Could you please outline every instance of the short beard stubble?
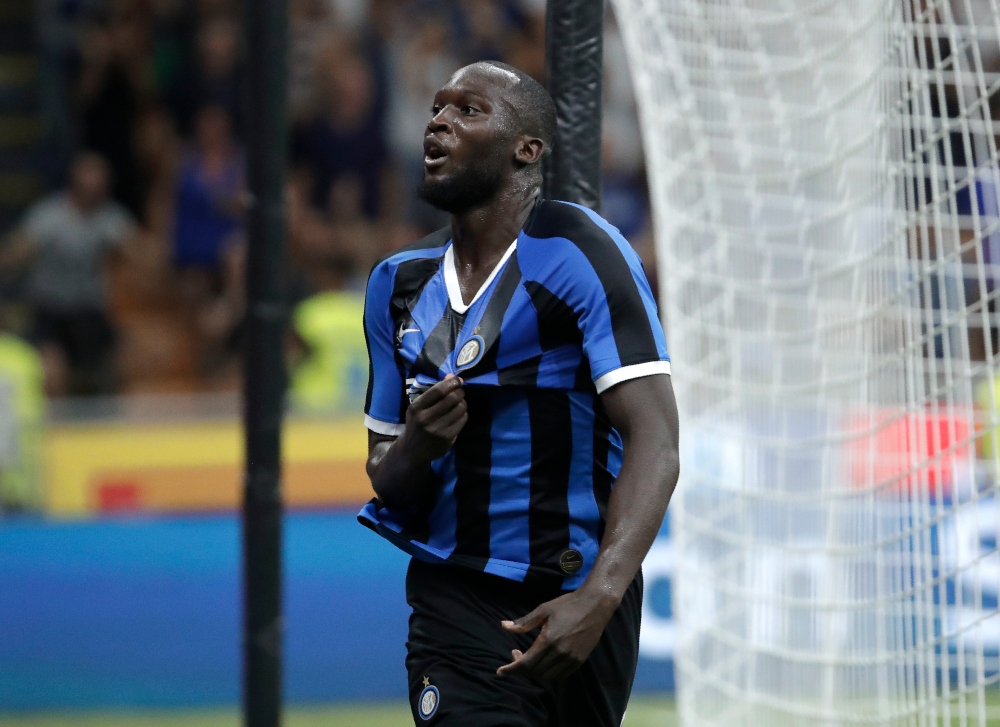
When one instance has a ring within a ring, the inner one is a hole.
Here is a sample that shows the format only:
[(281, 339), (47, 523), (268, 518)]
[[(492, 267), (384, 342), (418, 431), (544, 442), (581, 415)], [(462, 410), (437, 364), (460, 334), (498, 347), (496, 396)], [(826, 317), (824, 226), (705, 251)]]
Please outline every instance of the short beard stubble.
[(499, 154), (479, 160), (474, 164), (468, 164), (441, 178), (425, 178), (421, 181), (417, 190), (418, 196), (436, 208), (454, 215), (458, 215), (481, 206), (490, 201), (499, 191), (503, 182), (503, 168), (504, 160)]

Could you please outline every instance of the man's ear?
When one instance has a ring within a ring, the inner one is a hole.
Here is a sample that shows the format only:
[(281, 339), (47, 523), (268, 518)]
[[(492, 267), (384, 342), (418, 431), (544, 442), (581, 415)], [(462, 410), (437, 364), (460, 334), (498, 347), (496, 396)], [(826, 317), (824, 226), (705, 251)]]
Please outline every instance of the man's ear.
[(515, 161), (522, 166), (529, 166), (540, 161), (545, 151), (545, 147), (544, 143), (540, 138), (529, 136), (522, 136), (517, 139), (514, 153)]

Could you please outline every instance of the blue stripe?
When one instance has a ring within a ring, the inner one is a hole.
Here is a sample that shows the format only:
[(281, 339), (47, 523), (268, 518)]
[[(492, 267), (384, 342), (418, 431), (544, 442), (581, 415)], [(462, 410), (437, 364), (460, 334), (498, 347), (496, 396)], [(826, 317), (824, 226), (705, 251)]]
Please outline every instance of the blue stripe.
[(542, 240), (525, 236), (532, 244), (524, 244), (524, 253), (521, 257), (522, 278), (537, 282), (581, 314), (579, 325), (584, 336), (583, 347), (589, 358), (594, 379), (622, 366), (614, 336), (610, 310), (603, 286), (590, 262), (578, 246), (565, 238), (555, 237)]
[[(529, 537), (530, 465), (531, 461), (528, 398), (519, 392), (503, 393), (499, 391), (495, 397), (491, 437), (493, 441), (490, 501), (489, 513), (491, 526), (490, 539), (491, 558), (486, 567), (487, 572), (512, 577), (509, 566), (502, 566), (496, 561), (510, 561), (516, 563), (530, 563)], [(525, 573), (521, 572), (517, 580), (523, 580)]]
[(441, 553), (450, 554), (454, 551), (456, 544), (456, 501), (454, 495), (457, 478), (455, 466), (455, 454), (453, 449), (431, 464), (435, 474), (443, 483), (435, 506), (429, 515), (430, 533), (427, 546)]
[(539, 367), (537, 382), (537, 388), (555, 388), (572, 390), (575, 383), (576, 373), (581, 361), (581, 350), (579, 346), (573, 345), (566, 345), (546, 352), (543, 354)]
[(497, 359), (498, 369), (519, 363), (542, 353), (539, 341), (537, 313), (523, 284), (523, 271), (522, 281), (512, 297), (501, 326), (502, 334), (500, 338)]
[(427, 248), (400, 252), (391, 256), (384, 261), (391, 265), (397, 265), (410, 260), (438, 257), (444, 255), (450, 243), (436, 248)]
[(624, 237), (619, 230), (602, 217), (589, 208), (573, 203), (560, 201), (561, 204), (566, 204), (582, 210), (594, 223), (608, 234), (622, 253), (629, 266), (643, 302), (661, 360), (670, 361), (664, 334), (658, 313), (656, 303), (641, 264), (641, 260), (631, 245)]
[(578, 588), (592, 568), (598, 551), (598, 537), (599, 513), (593, 490), (593, 438), (594, 416), (592, 395), (580, 392), (569, 392), (572, 427), (573, 458), (571, 463), (568, 502), (570, 521), (570, 547), (580, 552), (584, 559), (584, 567), (577, 573), (566, 578), (562, 587), (567, 590)]

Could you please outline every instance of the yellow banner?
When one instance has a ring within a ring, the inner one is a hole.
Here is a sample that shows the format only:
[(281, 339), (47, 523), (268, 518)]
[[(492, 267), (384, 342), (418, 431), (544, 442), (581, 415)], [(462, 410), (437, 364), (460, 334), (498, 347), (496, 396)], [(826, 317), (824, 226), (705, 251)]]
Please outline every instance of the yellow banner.
[[(48, 430), (45, 443), (47, 511), (60, 517), (77, 517), (100, 513), (130, 512), (185, 512), (230, 510), (238, 507), (242, 497), (243, 454), (244, 448), (242, 429), (238, 421), (179, 423), (59, 425)], [(361, 420), (290, 420), (284, 428), (283, 500), (288, 507), (359, 506), (373, 496), (365, 470), (367, 434)]]

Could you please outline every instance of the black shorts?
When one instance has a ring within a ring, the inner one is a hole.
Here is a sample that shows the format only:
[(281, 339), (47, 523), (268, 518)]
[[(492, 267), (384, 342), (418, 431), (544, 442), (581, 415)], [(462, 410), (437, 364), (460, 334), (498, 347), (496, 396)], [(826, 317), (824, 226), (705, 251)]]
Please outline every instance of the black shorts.
[(447, 727), (620, 727), (629, 698), (637, 664), (642, 595), (642, 576), (637, 575), (588, 660), (574, 673), (556, 682), (538, 683), (523, 677), (498, 677), (496, 669), (511, 661), (511, 649), (527, 651), (538, 632), (516, 635), (503, 629), (500, 621), (520, 618), (544, 602), (563, 594), (559, 591), (544, 590), (466, 568), (428, 564), (412, 559), (406, 581), (407, 600), (413, 611), (409, 623), (407, 666), (411, 707), (416, 725), (441, 725)]

